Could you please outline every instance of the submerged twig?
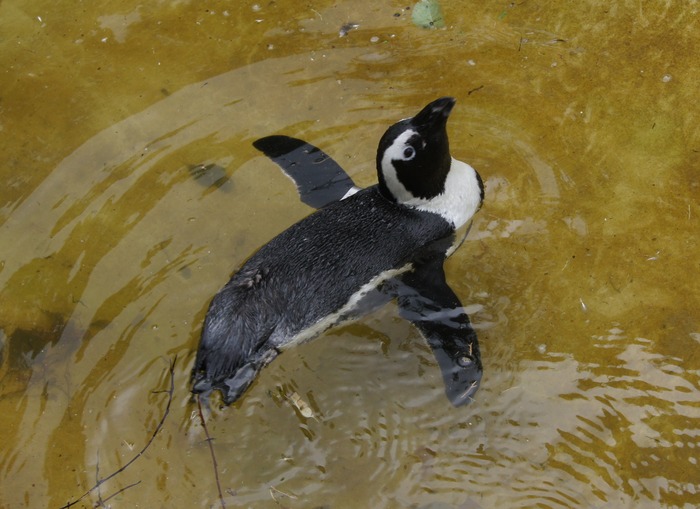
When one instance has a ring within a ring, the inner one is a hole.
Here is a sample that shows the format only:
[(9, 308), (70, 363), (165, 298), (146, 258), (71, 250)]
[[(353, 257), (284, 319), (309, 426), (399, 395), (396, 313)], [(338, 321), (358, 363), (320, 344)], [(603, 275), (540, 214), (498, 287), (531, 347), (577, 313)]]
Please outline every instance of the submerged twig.
[(134, 487), (142, 482), (143, 481), (139, 480), (126, 486), (104, 499), (100, 499), (100, 505), (96, 505), (95, 507), (106, 507), (105, 503), (114, 497), (133, 487)]
[(296, 496), (288, 493), (286, 493), (280, 490), (273, 486), (270, 486), (269, 491), (270, 489), (270, 494), (272, 498), (275, 502), (279, 504), (279, 502), (275, 496), (274, 494), (275, 492), (288, 498), (295, 500), (299, 497)]
[[(162, 428), (165, 421), (169, 413), (174, 393), (174, 369), (177, 358), (176, 355), (169, 364), (170, 386), (167, 391), (161, 391), (168, 393), (168, 399), (165, 410), (157, 426), (144, 446), (136, 455), (120, 468), (104, 478), (99, 478), (99, 459), (95, 476), (97, 477), (95, 485), (88, 490), (75, 500), (64, 505), (59, 509), (66, 509), (76, 504), (94, 491), (99, 489), (100, 486), (122, 472), (144, 454)], [(104, 506), (105, 501), (122, 492), (142, 482), (138, 481), (121, 489), (104, 500), (99, 496), (99, 503)]]
[(197, 395), (197, 402), (199, 415), (209, 448), (212, 461), (217, 489), (222, 508), (226, 508), (219, 477), (218, 465), (213, 446), (213, 440), (210, 436), (206, 424), (203, 412), (202, 411), (200, 395)]

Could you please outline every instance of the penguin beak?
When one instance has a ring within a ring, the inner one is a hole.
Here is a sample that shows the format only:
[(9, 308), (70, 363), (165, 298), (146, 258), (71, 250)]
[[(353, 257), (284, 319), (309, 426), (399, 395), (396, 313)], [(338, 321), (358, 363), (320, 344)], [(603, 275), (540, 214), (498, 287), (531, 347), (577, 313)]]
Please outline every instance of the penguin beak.
[(455, 104), (456, 100), (451, 97), (443, 97), (430, 103), (421, 110), (410, 122), (414, 126), (420, 131), (429, 132), (439, 131), (445, 127), (448, 118)]

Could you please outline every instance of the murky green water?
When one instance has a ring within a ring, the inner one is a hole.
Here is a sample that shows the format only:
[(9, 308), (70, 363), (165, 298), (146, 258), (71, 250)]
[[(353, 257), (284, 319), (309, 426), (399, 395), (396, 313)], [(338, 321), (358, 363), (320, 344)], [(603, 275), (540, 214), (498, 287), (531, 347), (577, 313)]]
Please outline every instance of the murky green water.
[[(447, 28), (433, 32), (412, 26), (406, 4), (391, 2), (114, 2), (108, 5), (3, 0), (0, 4), (0, 387), (0, 507), (61, 507), (125, 464), (147, 443), (167, 407), (170, 362), (176, 355), (174, 399), (162, 429), (144, 455), (86, 497), (74, 507), (220, 507), (209, 448), (188, 392), (188, 375), (208, 301), (250, 252), (310, 211), (299, 202), (291, 183), (250, 145), (255, 138), (279, 132), (304, 138), (326, 149), (362, 186), (374, 183), (374, 152), (383, 129), (441, 94), (459, 99), (449, 124), (453, 153), (478, 169), (487, 183), (487, 198), (466, 243), (447, 263), (447, 278), (469, 310), (480, 335), (485, 374), (474, 404), (455, 410), (444, 397), (438, 367), (417, 332), (390, 307), (279, 357), (237, 406), (216, 411), (208, 418), (226, 507), (352, 508), (693, 507), (700, 505), (700, 323), (699, 246), (700, 126), (697, 99), (700, 6), (695, 2), (443, 2)], [(290, 401), (296, 392), (314, 414), (307, 419)], [(337, 31), (349, 21), (360, 25), (341, 39)], [(224, 170), (201, 173), (192, 169), (210, 163)]]

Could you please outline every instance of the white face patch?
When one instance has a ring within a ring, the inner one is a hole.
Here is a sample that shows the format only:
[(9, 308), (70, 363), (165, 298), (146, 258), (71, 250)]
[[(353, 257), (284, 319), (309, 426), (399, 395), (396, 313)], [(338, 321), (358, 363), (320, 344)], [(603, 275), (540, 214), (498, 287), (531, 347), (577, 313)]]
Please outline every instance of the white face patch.
[[(393, 196), (401, 203), (414, 199), (414, 195), (407, 190), (403, 184), (399, 181), (396, 170), (392, 162), (397, 160), (408, 161), (415, 157), (415, 152), (412, 146), (407, 143), (411, 137), (418, 134), (417, 131), (408, 129), (395, 139), (391, 146), (389, 146), (382, 157), (381, 166), (382, 173), (387, 187)], [(407, 151), (411, 148), (412, 155)]]

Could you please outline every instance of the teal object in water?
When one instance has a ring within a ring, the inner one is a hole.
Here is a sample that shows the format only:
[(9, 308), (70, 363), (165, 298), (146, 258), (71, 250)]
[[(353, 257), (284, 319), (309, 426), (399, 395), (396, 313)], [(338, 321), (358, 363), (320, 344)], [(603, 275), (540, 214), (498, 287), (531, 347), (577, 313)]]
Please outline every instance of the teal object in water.
[(445, 23), (441, 7), (437, 0), (420, 0), (414, 7), (412, 17), (413, 24), (425, 28), (445, 28)]

